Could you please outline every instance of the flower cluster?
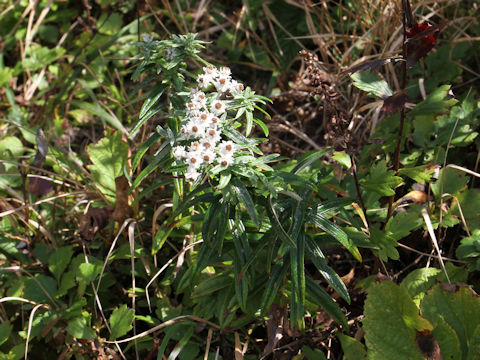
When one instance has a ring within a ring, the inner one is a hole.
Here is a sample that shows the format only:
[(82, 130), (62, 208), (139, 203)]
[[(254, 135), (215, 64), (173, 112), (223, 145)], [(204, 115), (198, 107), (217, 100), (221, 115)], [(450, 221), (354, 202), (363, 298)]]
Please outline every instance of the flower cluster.
[[(231, 70), (225, 66), (219, 69), (210, 65), (203, 68), (204, 72), (197, 77), (198, 88), (191, 89), (189, 98), (186, 104), (186, 118), (180, 130), (182, 137), (188, 144), (174, 147), (172, 152), (175, 159), (180, 163), (185, 162), (188, 166), (185, 176), (188, 181), (195, 182), (200, 175), (202, 169), (211, 164), (226, 168), (234, 163), (233, 153), (240, 147), (232, 141), (222, 140), (222, 129), (227, 122), (227, 110), (230, 98), (244, 91), (243, 85), (231, 78)], [(209, 93), (203, 92), (211, 88), (216, 90)]]

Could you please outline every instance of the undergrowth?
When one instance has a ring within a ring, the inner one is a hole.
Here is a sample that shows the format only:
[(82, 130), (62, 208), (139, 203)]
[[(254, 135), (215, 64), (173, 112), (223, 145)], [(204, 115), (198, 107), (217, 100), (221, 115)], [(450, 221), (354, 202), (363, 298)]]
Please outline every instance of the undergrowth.
[(2, 358), (154, 359), (422, 359), (426, 358), (477, 359), (480, 346), (479, 242), (478, 139), (480, 104), (478, 96), (478, 4), (474, 1), (420, 1), (394, 0), (297, 2), (292, 1), (132, 2), (31, 2), (6, 0), (0, 10), (0, 292), (0, 350)]

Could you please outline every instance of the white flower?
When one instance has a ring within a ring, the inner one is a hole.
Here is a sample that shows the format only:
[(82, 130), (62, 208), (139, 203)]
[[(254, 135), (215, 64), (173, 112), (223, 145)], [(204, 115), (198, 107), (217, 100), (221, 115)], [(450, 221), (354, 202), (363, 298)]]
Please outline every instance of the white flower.
[(209, 120), (208, 126), (214, 127), (215, 128), (220, 124), (220, 120), (217, 116), (213, 115), (212, 114)]
[(210, 142), (215, 144), (219, 142), (217, 141), (220, 141), (221, 132), (218, 130), (214, 128), (206, 128), (204, 138)]
[(187, 165), (188, 163), (189, 168), (193, 168), (198, 169), (201, 165), (203, 161), (201, 155), (201, 153), (197, 151), (193, 152), (187, 152), (186, 159)]
[(201, 144), (197, 141), (195, 141), (190, 144), (188, 151), (192, 153), (197, 152), (201, 152), (202, 150)]
[(217, 91), (223, 93), (229, 90), (230, 89), (231, 79), (229, 76), (225, 76), (221, 75), (215, 80), (214, 81), (214, 85)]
[(205, 108), (207, 103), (207, 99), (204, 92), (200, 91), (197, 91), (191, 98), (193, 103), (195, 103), (198, 109)]
[(219, 164), (223, 167), (227, 167), (233, 164), (233, 154), (222, 154), (217, 160)]
[(190, 120), (186, 125), (187, 133), (186, 135), (190, 137), (197, 138), (201, 137), (204, 135), (205, 129), (205, 125), (195, 120)]
[(234, 153), (236, 148), (236, 144), (231, 141), (222, 141), (219, 145), (218, 147), (219, 151), (222, 156), (233, 156)]
[(202, 157), (203, 161), (209, 164), (210, 164), (215, 160), (216, 156), (216, 154), (213, 148), (209, 148), (209, 149), (203, 151), (202, 153)]
[(203, 125), (208, 126), (211, 117), (209, 113), (205, 112), (200, 112), (198, 115), (198, 121), (203, 124)]
[(193, 182), (197, 180), (200, 175), (200, 173), (193, 167), (189, 167), (186, 173), (185, 174), (185, 178), (190, 181)]
[(203, 70), (206, 75), (211, 75), (209, 76), (214, 77), (218, 76), (218, 71), (216, 67), (212, 65), (207, 65), (209, 66), (203, 67)]
[(210, 108), (211, 112), (216, 115), (220, 115), (224, 113), (226, 109), (225, 102), (220, 100), (215, 100), (211, 103)]
[(175, 148), (174, 146), (172, 153), (175, 159), (178, 160), (184, 159), (186, 157), (186, 153), (185, 148), (184, 146), (176, 146)]
[(234, 95), (241, 93), (244, 89), (244, 85), (235, 80), (232, 80), (229, 85), (229, 89), (228, 89), (231, 94)]
[(212, 76), (207, 74), (200, 74), (197, 78), (197, 82), (200, 88), (204, 89), (208, 88), (213, 80)]
[(221, 67), (219, 71), (219, 73), (221, 76), (230, 77), (231, 75), (231, 69), (228, 67)]
[(205, 137), (201, 141), (202, 150), (205, 151), (210, 149), (214, 149), (216, 146), (216, 142), (212, 141), (209, 139)]

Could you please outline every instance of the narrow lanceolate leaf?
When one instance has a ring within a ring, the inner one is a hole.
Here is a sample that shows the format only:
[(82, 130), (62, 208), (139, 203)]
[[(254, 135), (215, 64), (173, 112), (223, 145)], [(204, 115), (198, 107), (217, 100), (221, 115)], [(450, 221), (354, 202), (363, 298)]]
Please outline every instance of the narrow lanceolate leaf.
[(272, 227), (280, 239), (285, 242), (291, 246), (296, 247), (296, 245), (294, 241), (290, 236), (285, 230), (282, 225), (273, 207), (273, 205), (271, 201), (270, 197), (266, 208), (268, 216), (271, 222)]
[(316, 267), (320, 273), (325, 279), (340, 296), (350, 304), (350, 299), (348, 291), (345, 285), (339, 276), (332, 268), (327, 265), (327, 262), (325, 257), (321, 250), (315, 242), (311, 238), (307, 236), (306, 239), (306, 247), (307, 255)]
[(235, 249), (234, 260), (235, 286), (235, 292), (237, 300), (240, 306), (243, 311), (247, 312), (246, 306), (247, 302), (248, 294), (248, 273), (242, 271), (244, 265), (249, 254), (248, 240), (244, 233), (237, 231), (233, 231), (233, 237)]
[(130, 136), (136, 132), (141, 126), (155, 114), (159, 111), (159, 106), (153, 108), (156, 103), (163, 93), (168, 86), (167, 84), (158, 84), (152, 91), (152, 92), (143, 104), (139, 116), (139, 121), (135, 124), (134, 128), (130, 132)]
[(260, 308), (262, 314), (268, 313), (270, 307), (278, 293), (278, 291), (283, 282), (285, 274), (286, 274), (290, 266), (289, 260), (285, 259), (283, 264), (278, 264), (274, 265), (269, 279), (266, 284), (261, 303)]
[(347, 249), (358, 261), (362, 261), (361, 255), (358, 249), (348, 237), (346, 233), (343, 230), (323, 216), (315, 213), (315, 211), (311, 212), (309, 217), (309, 221), (331, 235)]
[[(154, 144), (160, 139), (160, 135), (156, 132), (154, 132), (139, 148), (132, 161), (132, 168), (135, 169), (144, 155), (150, 147), (150, 146)], [(165, 146), (167, 145), (166, 143)]]
[(300, 161), (298, 163), (291, 171), (291, 173), (297, 174), (319, 159), (324, 155), (329, 152), (333, 150), (333, 148), (325, 148), (327, 149), (320, 150), (313, 153), (307, 156)]
[(347, 320), (345, 316), (338, 305), (324, 289), (316, 282), (308, 276), (306, 278), (306, 292), (308, 297), (312, 302), (316, 304), (322, 308), (334, 319), (339, 323), (343, 325), (347, 330), (348, 328)]
[(255, 207), (254, 203), (247, 189), (242, 182), (236, 180), (232, 180), (233, 185), (232, 187), (241, 203), (244, 205), (252, 220), (259, 227), (259, 221)]

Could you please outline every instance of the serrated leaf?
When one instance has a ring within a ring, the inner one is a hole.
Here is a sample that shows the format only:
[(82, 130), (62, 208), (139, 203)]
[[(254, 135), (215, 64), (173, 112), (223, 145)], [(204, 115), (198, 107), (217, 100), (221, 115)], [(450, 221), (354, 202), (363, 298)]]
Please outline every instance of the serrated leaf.
[(451, 89), (451, 85), (442, 85), (437, 88), (423, 101), (417, 104), (414, 108), (408, 115), (411, 116), (430, 116), (440, 114), (446, 112), (447, 110), (458, 102), (456, 99), (451, 99), (448, 97), (448, 93)]
[(394, 171), (387, 169), (385, 161), (381, 161), (377, 163), (372, 165), (369, 171), (368, 176), (364, 178), (360, 181), (364, 188), (370, 190), (379, 194), (383, 196), (391, 196), (395, 194), (394, 189), (403, 183), (403, 179), (395, 175)]
[(399, 169), (398, 174), (406, 176), (412, 179), (418, 183), (423, 184), (430, 181), (432, 176), (434, 172), (434, 168), (430, 167), (431, 168), (427, 168), (427, 166), (423, 165), (422, 166), (410, 167), (406, 167)]
[(365, 316), (363, 323), (365, 331), (365, 337), (370, 359), (377, 360), (401, 360), (405, 359), (414, 360), (423, 360), (424, 356), (420, 352), (415, 342), (416, 331), (420, 332), (426, 330), (431, 331), (433, 327), (428, 320), (421, 317), (418, 309), (410, 297), (404, 287), (395, 285), (392, 281), (383, 281), (370, 286), (365, 304), (365, 308), (364, 312)]
[(68, 320), (68, 325), (66, 329), (69, 334), (76, 338), (80, 339), (84, 339), (91, 340), (96, 338), (96, 333), (88, 324), (91, 315), (85, 315), (87, 316), (76, 317), (69, 321)]
[(82, 263), (78, 268), (76, 275), (76, 276), (77, 281), (82, 281), (86, 283), (89, 283), (95, 280), (100, 273), (102, 268), (99, 264), (87, 263)]
[(49, 269), (59, 281), (61, 276), (67, 267), (70, 261), (73, 254), (73, 246), (62, 246), (58, 250), (51, 254), (48, 260), (48, 267)]
[(95, 144), (89, 145), (87, 149), (87, 152), (93, 164), (88, 166), (91, 172), (95, 182), (95, 185), (104, 193), (113, 204), (115, 203), (116, 188), (115, 179), (123, 174), (123, 170), (128, 154), (128, 145), (122, 140), (122, 136), (120, 132), (116, 132), (108, 135)]
[(460, 342), (461, 350), (462, 354), (467, 354), (470, 342), (474, 336), (477, 327), (480, 323), (480, 299), (478, 295), (474, 294), (468, 286), (462, 285), (437, 284), (425, 296), (421, 303), (420, 308), (423, 316), (428, 319), (434, 324), (441, 315), (445, 321), (456, 333)]
[(127, 305), (124, 304), (118, 308), (114, 310), (110, 317), (109, 321), (111, 330), (110, 340), (114, 340), (124, 335), (133, 328), (132, 324), (134, 319), (134, 311), (131, 309), (127, 309)]
[(381, 79), (378, 75), (370, 71), (366, 71), (362, 72), (357, 72), (350, 75), (351, 79), (354, 81), (353, 85), (358, 88), (366, 92), (371, 96), (376, 96), (382, 99), (384, 99), (393, 95), (393, 93), (386, 81)]

